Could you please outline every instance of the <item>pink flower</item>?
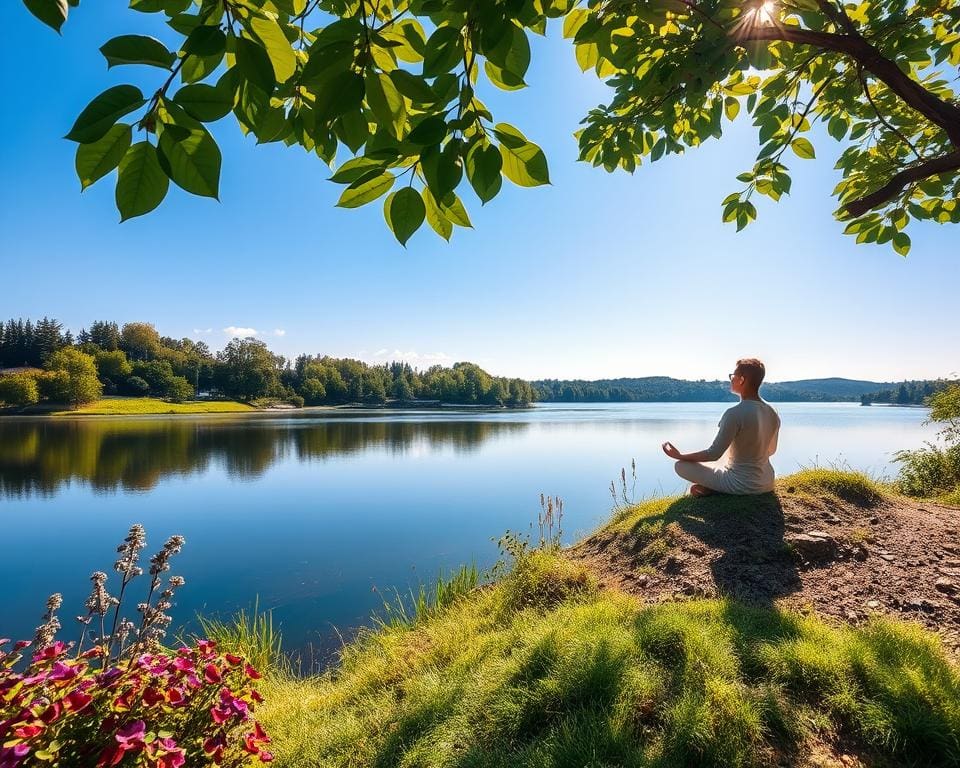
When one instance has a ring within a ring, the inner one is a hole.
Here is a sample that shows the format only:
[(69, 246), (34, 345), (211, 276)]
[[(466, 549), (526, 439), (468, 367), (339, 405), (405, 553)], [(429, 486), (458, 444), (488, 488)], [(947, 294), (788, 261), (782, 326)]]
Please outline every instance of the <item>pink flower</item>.
[(172, 663), (173, 667), (177, 670), (183, 672), (191, 672), (195, 670), (195, 666), (191, 660), (182, 656), (178, 656)]
[(212, 720), (217, 724), (222, 724), (228, 721), (232, 715), (231, 711), (227, 708), (221, 705), (211, 707), (210, 712)]
[(270, 752), (266, 750), (261, 750), (259, 754), (259, 758), (261, 762), (266, 763), (273, 761), (274, 755)]
[(210, 756), (215, 764), (219, 764), (222, 762), (224, 750), (226, 745), (226, 741), (223, 734), (217, 734), (216, 736), (210, 737), (203, 742), (203, 751)]
[(208, 663), (204, 668), (204, 678), (207, 682), (212, 684), (221, 682), (222, 676), (218, 667), (212, 663)]
[(14, 729), (14, 735), (19, 738), (24, 739), (29, 739), (39, 734), (44, 730), (42, 725), (25, 725)]
[(136, 720), (129, 723), (118, 729), (115, 735), (116, 740), (124, 750), (132, 749), (143, 746), (146, 727), (144, 720)]
[(63, 708), (63, 705), (58, 701), (48, 706), (38, 717), (46, 724), (51, 724), (59, 718)]
[(70, 666), (60, 661), (56, 661), (47, 676), (47, 680), (70, 680), (77, 676), (81, 670), (76, 667)]
[(92, 700), (92, 696), (80, 690), (74, 690), (65, 697), (66, 709), (74, 712), (79, 711), (86, 707)]
[(47, 660), (55, 659), (65, 653), (67, 649), (66, 643), (59, 641), (55, 641), (54, 643), (41, 649), (34, 657), (34, 661)]
[(216, 643), (209, 640), (197, 640), (197, 648), (204, 658), (208, 658), (215, 654)]
[(165, 695), (155, 688), (151, 686), (146, 689), (143, 694), (143, 699), (148, 707), (159, 703), (165, 701)]
[(245, 667), (245, 672), (247, 676), (251, 679), (257, 680), (262, 678), (262, 676), (253, 666), (248, 663)]
[(30, 746), (26, 744), (19, 744), (9, 747), (0, 746), (0, 768), (17, 768), (30, 751)]

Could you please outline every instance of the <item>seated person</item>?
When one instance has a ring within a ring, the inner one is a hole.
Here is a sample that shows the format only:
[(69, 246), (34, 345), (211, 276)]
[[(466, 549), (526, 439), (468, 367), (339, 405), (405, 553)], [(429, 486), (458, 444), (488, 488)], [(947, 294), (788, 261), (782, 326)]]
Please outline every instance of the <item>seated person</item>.
[[(731, 391), (741, 397), (740, 403), (728, 409), (721, 418), (717, 435), (711, 446), (705, 450), (683, 455), (668, 441), (661, 447), (667, 456), (676, 460), (675, 471), (680, 477), (693, 483), (689, 492), (696, 497), (716, 493), (746, 495), (768, 492), (774, 489), (774, 471), (769, 459), (777, 449), (780, 418), (774, 409), (759, 397), (759, 388), (765, 375), (765, 366), (760, 360), (750, 358), (738, 360), (734, 374), (729, 374)], [(719, 460), (729, 447), (726, 465), (719, 468), (707, 466), (700, 462), (710, 462)]]

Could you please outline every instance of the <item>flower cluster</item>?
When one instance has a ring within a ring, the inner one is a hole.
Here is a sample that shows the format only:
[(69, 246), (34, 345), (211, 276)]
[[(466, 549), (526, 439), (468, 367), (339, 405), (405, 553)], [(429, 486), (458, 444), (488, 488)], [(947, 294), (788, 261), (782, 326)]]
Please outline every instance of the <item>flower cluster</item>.
[(209, 764), (232, 767), (273, 760), (266, 746), (271, 740), (251, 714), (262, 699), (254, 684), (261, 675), (240, 656), (218, 652), (213, 642), (203, 640), (175, 651), (143, 654), (100, 668), (103, 651), (99, 645), (76, 657), (71, 647), (57, 640), (34, 653), (22, 671), (15, 670), (29, 641), (18, 642), (9, 648), (10, 640), (0, 640), (0, 768), (42, 764), (100, 768), (117, 765), (168, 768)]
[[(180, 768), (184, 766), (215, 765), (230, 768), (273, 760), (265, 746), (271, 741), (252, 713), (262, 699), (254, 684), (262, 676), (241, 656), (219, 652), (214, 643), (203, 639), (174, 651), (161, 645), (172, 618), (166, 613), (172, 606), (175, 591), (185, 583), (181, 576), (170, 576), (164, 586), (162, 575), (170, 569), (170, 559), (183, 548), (183, 536), (172, 536), (150, 560), (150, 582), (145, 602), (138, 603), (139, 625), (120, 614), (130, 582), (144, 573), (138, 562), (146, 544), (145, 530), (138, 524), (133, 526), (119, 549), (115, 568), (121, 580), (117, 598), (107, 592), (107, 574), (99, 571), (91, 575), (92, 590), (85, 604), (87, 614), (76, 617), (82, 628), (79, 643), (69, 645), (54, 638), (61, 627), (57, 613), (63, 602), (60, 593), (51, 596), (33, 642), (0, 640), (0, 768), (23, 768), (38, 765), (96, 768), (135, 766), (142, 768)], [(26, 649), (32, 645), (37, 651), (25, 658)], [(94, 645), (85, 651), (87, 639)]]

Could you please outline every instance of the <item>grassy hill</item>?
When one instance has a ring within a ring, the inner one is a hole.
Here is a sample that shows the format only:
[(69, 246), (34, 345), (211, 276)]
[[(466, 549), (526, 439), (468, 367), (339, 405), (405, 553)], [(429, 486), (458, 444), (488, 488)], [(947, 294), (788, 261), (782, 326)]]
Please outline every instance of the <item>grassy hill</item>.
[[(756, 526), (773, 498), (786, 498), (783, 530), (807, 504), (844, 522), (857, 513), (866, 520), (905, 502), (863, 478), (843, 473), (804, 473), (781, 481), (777, 494), (751, 499), (664, 499), (623, 510), (602, 530), (573, 552), (519, 549), (512, 570), (495, 584), (475, 589), (442, 589), (433, 605), (422, 604), (416, 617), (366, 633), (344, 648), (341, 663), (320, 678), (298, 679), (277, 672), (267, 682), (263, 719), (273, 735), (278, 766), (391, 766), (497, 768), (504, 766), (661, 768), (695, 766), (956, 766), (960, 760), (960, 674), (940, 636), (915, 624), (890, 618), (891, 606), (880, 605), (851, 623), (817, 615), (804, 605), (788, 611), (772, 600), (705, 599), (679, 591), (624, 589), (610, 574), (634, 572), (634, 581), (669, 578), (681, 560), (697, 560), (709, 572), (717, 539), (692, 546), (723, 517), (742, 516)], [(801, 593), (807, 574), (827, 566), (786, 545), (782, 536), (773, 560), (794, 562)], [(930, 514), (956, 524), (960, 510), (944, 507)], [(691, 521), (672, 538), (682, 519)], [(955, 601), (944, 610), (958, 613)]]

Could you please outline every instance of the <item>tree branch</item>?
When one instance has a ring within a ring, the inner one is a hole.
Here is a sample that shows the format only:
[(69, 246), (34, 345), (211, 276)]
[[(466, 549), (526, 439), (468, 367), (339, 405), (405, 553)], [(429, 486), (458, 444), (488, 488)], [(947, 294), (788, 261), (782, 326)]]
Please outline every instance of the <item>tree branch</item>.
[(960, 150), (952, 152), (905, 169), (895, 174), (884, 186), (865, 196), (846, 204), (843, 209), (854, 218), (861, 216), (873, 209), (887, 202), (901, 192), (906, 186), (943, 173), (960, 170)]
[(944, 100), (929, 91), (902, 71), (895, 62), (883, 56), (878, 50), (862, 37), (809, 30), (783, 25), (754, 25), (738, 30), (735, 38), (738, 43), (753, 40), (782, 41), (813, 46), (847, 55), (884, 84), (907, 104), (945, 131), (953, 144), (960, 149), (960, 106)]

